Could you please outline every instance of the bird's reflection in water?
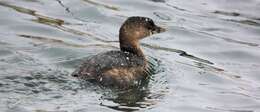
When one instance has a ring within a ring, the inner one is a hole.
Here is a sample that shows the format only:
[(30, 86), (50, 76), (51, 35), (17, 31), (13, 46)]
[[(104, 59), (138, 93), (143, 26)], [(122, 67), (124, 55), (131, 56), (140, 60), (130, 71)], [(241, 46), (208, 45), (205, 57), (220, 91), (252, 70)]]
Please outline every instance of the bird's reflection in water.
[(111, 97), (111, 93), (110, 95), (104, 94), (101, 99), (102, 101), (100, 105), (103, 106), (116, 110), (125, 111), (134, 111), (139, 110), (142, 108), (147, 108), (150, 106), (155, 104), (157, 102), (150, 101), (151, 92), (149, 91), (148, 87), (145, 87), (141, 88), (137, 88), (118, 92), (114, 91), (113, 95)]

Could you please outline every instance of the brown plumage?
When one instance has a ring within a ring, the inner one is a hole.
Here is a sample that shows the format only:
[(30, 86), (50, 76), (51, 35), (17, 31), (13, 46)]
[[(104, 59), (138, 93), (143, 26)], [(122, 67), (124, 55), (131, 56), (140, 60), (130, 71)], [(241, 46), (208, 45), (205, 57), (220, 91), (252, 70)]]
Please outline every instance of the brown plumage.
[(110, 51), (93, 56), (84, 61), (84, 63), (77, 69), (73, 72), (73, 76), (76, 76), (82, 79), (91, 80), (99, 83), (104, 86), (109, 86), (121, 88), (128, 88), (136, 86), (140, 84), (147, 76), (148, 64), (146, 59), (141, 49), (139, 42), (140, 39), (144, 38), (153, 34), (158, 33), (165, 31), (164, 29), (155, 25), (153, 21), (149, 18), (145, 17), (129, 17), (123, 24), (120, 29), (119, 33), (120, 51)]

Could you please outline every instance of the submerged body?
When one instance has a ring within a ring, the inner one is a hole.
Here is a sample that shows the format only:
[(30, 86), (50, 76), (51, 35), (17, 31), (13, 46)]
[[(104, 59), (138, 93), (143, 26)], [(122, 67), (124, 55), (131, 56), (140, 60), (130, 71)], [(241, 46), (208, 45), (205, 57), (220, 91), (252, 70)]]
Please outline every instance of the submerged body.
[(89, 58), (77, 69), (73, 72), (73, 76), (76, 76), (80, 78), (97, 82), (104, 86), (109, 86), (121, 88), (128, 88), (140, 85), (148, 76), (148, 63), (141, 49), (139, 44), (139, 40), (152, 34), (159, 33), (165, 30), (155, 25), (151, 19), (144, 17), (129, 17), (120, 28), (119, 38), (120, 46), (120, 51), (111, 51), (103, 53), (98, 54)]
[(110, 51), (108, 52), (99, 54), (89, 58), (82, 64), (80, 68), (75, 71), (75, 73), (79, 74), (79, 77), (85, 79), (99, 82), (101, 84), (104, 86), (110, 86), (122, 88), (135, 86), (141, 83), (147, 76), (148, 65), (145, 59), (142, 59), (145, 57), (140, 57), (131, 53), (127, 52), (117, 51)]

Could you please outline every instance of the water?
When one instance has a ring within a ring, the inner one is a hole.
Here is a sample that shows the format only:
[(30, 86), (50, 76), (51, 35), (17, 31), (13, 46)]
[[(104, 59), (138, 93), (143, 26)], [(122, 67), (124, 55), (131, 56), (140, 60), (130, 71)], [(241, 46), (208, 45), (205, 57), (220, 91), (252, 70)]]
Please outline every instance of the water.
[[(0, 0), (0, 7), (0, 111), (7, 112), (74, 112), (97, 111), (160, 111), (169, 112), (173, 111), (182, 112), (260, 112), (260, 45), (260, 0), (198, 0), (194, 1), (186, 0), (126, 0), (122, 1), (114, 0), (21, 0)], [(111, 91), (86, 82), (77, 80), (70, 75), (79, 63), (87, 57), (101, 52), (118, 49), (118, 30), (123, 21), (128, 17), (137, 15), (151, 17), (157, 24), (166, 28), (167, 32), (142, 40), (142, 46), (154, 67), (156, 72), (152, 77), (147, 88), (125, 91)]]

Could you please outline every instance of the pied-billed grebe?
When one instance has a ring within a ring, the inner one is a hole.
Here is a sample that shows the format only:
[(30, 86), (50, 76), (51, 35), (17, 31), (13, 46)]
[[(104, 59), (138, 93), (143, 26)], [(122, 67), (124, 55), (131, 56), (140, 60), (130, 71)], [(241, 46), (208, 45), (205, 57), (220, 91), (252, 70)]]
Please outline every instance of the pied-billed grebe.
[(119, 36), (120, 47), (120, 51), (111, 51), (95, 55), (84, 61), (84, 62), (79, 68), (74, 71), (72, 75), (79, 78), (89, 80), (95, 81), (104, 86), (110, 86), (122, 88), (127, 88), (135, 86), (138, 84), (148, 76), (147, 72), (148, 68), (148, 64), (146, 59), (140, 47), (139, 40), (156, 33), (160, 33), (166, 30), (155, 25), (151, 18), (143, 17), (129, 17), (123, 24), (120, 29)]

